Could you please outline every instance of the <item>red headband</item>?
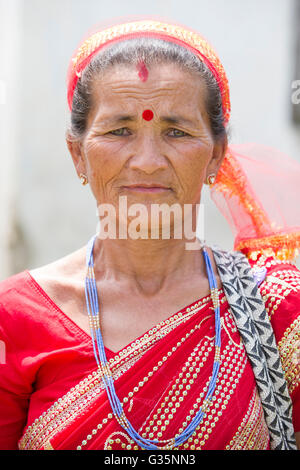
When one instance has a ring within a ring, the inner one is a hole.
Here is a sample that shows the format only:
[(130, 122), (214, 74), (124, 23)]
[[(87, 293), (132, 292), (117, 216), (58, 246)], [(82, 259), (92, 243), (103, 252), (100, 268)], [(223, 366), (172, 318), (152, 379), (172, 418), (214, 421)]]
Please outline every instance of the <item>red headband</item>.
[(197, 33), (180, 26), (149, 20), (145, 20), (116, 25), (110, 28), (97, 32), (84, 40), (73, 56), (69, 67), (67, 80), (68, 90), (68, 102), (70, 110), (72, 109), (73, 96), (78, 80), (82, 72), (99, 50), (104, 47), (115, 42), (125, 40), (130, 38), (143, 36), (160, 38), (180, 45), (192, 51), (210, 70), (214, 76), (219, 86), (222, 98), (224, 119), (226, 124), (230, 116), (230, 102), (228, 81), (223, 67), (216, 53), (206, 40)]

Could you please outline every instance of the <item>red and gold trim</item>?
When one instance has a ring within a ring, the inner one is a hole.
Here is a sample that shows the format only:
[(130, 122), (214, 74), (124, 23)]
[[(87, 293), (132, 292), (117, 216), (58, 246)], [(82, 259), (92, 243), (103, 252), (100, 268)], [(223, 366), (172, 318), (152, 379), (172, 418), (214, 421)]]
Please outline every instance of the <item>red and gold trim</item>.
[(300, 231), (288, 234), (278, 234), (255, 239), (248, 239), (237, 243), (234, 248), (235, 250), (242, 251), (251, 259), (256, 260), (259, 255), (263, 255), (267, 257), (274, 257), (283, 261), (294, 260), (299, 255), (300, 237)]
[(114, 42), (140, 36), (151, 36), (163, 39), (183, 46), (189, 49), (194, 53), (206, 64), (213, 74), (216, 79), (220, 89), (223, 105), (224, 119), (227, 124), (230, 116), (230, 98), (228, 82), (225, 71), (216, 53), (210, 44), (199, 34), (184, 27), (153, 20), (145, 20), (143, 21), (136, 21), (123, 24), (115, 25), (110, 28), (97, 32), (85, 40), (78, 49), (73, 56), (68, 78), (68, 101), (70, 109), (72, 108), (73, 95), (79, 77), (92, 58), (101, 48)]

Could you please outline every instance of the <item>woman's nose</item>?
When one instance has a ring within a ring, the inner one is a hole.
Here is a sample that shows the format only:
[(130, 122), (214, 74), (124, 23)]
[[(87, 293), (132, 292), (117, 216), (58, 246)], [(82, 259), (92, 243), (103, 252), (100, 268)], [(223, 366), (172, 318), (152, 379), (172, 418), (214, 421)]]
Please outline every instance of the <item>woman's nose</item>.
[(162, 152), (160, 147), (156, 140), (152, 138), (147, 138), (140, 141), (139, 145), (135, 148), (134, 153), (130, 158), (128, 162), (128, 167), (135, 170), (139, 170), (147, 174), (151, 174), (160, 169), (168, 169), (168, 160)]

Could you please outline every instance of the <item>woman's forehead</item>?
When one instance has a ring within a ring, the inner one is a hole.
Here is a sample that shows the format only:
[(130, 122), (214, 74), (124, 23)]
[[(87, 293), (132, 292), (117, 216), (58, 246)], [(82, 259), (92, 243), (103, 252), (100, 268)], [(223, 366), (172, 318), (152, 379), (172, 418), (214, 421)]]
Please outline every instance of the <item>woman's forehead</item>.
[(124, 99), (133, 103), (136, 100), (146, 100), (149, 106), (152, 100), (153, 105), (161, 100), (188, 106), (192, 104), (202, 102), (201, 98), (205, 91), (205, 85), (201, 78), (173, 64), (166, 64), (147, 67), (146, 64), (140, 62), (138, 66), (134, 65), (130, 66), (115, 66), (111, 67), (96, 78), (93, 84), (93, 97), (94, 105), (117, 101), (113, 104), (121, 104)]
[(89, 125), (99, 123), (103, 126), (124, 126), (139, 121), (153, 121), (157, 124), (174, 126), (178, 125), (187, 128), (198, 128), (203, 120), (207, 121), (207, 114), (202, 84), (191, 79), (173, 76), (168, 78), (158, 77), (150, 72), (147, 81), (142, 81), (138, 78), (134, 69), (132, 76), (116, 77), (112, 80), (98, 81), (93, 94), (93, 105), (88, 120)]
[(174, 78), (178, 80), (187, 78), (194, 79), (197, 74), (193, 74), (179, 64), (169, 62), (165, 62), (147, 65), (143, 60), (141, 60), (134, 64), (117, 64), (111, 65), (99, 73), (99, 78), (105, 81), (116, 80), (124, 80), (129, 79), (144, 83), (154, 77), (154, 79), (160, 78), (163, 79)]

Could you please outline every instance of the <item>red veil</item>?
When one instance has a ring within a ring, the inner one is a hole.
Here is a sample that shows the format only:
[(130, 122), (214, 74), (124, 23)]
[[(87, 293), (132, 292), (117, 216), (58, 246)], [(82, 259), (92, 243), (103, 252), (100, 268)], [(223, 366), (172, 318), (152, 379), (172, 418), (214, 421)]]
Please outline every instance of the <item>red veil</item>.
[(220, 168), (215, 182), (211, 187), (211, 196), (215, 203), (230, 225), (235, 236), (234, 249), (242, 251), (255, 260), (258, 253), (262, 252), (267, 255), (274, 255), (283, 260), (291, 260), (299, 254), (300, 238), (300, 164), (286, 155), (275, 149), (255, 144), (231, 145)]

